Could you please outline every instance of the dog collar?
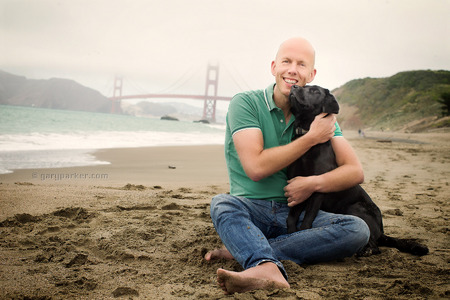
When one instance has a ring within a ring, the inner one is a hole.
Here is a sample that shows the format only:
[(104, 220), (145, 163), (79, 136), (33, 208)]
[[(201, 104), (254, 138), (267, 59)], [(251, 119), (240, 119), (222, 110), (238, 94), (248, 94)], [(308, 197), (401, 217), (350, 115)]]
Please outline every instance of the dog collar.
[(306, 133), (309, 131), (302, 128), (296, 128), (296, 132), (295, 130), (296, 135), (302, 136), (306, 134)]

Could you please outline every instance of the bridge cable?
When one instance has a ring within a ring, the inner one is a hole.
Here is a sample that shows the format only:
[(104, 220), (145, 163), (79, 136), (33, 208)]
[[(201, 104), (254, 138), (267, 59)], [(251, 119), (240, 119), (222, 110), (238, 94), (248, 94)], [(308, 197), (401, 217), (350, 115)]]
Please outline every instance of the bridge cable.
[(138, 93), (144, 94), (148, 94), (148, 90), (147, 90), (141, 86), (137, 83), (133, 81), (127, 77), (124, 77), (126, 84), (128, 84)]
[[(183, 86), (195, 76), (193, 75), (196, 75), (199, 69), (199, 67), (197, 67), (197, 69), (192, 68), (194, 67), (190, 67), (179, 79), (172, 84), (166, 88), (158, 92), (158, 94), (169, 93), (171, 93), (177, 90), (181, 87)], [(189, 73), (193, 73), (188, 77), (187, 77)]]
[(246, 86), (246, 89), (243, 89), (241, 85), (237, 82), (225, 64), (224, 67), (227, 72), (231, 78), (233, 82), (237, 85), (240, 90), (241, 91), (252, 90), (252, 89), (247, 83), (237, 70), (233, 67), (234, 70), (240, 78), (241, 82)]

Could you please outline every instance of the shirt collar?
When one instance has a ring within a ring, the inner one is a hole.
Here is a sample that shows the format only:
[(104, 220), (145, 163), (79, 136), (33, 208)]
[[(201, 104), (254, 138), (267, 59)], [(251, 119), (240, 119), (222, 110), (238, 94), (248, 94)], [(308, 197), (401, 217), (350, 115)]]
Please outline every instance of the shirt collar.
[[(269, 111), (271, 111), (277, 108), (279, 109), (276, 105), (273, 98), (275, 84), (270, 84), (264, 91), (264, 95), (266, 106), (268, 107)], [(296, 117), (292, 114), (288, 124), (287, 123), (288, 127), (294, 122), (295, 118)]]
[(269, 111), (271, 111), (277, 107), (273, 99), (274, 90), (275, 84), (270, 84), (264, 91), (264, 95), (266, 106), (268, 107)]

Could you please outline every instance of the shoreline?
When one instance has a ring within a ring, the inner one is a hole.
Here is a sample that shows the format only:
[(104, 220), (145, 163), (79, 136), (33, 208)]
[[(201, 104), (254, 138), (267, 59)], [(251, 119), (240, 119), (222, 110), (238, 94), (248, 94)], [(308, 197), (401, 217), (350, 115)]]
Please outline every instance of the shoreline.
[[(11, 169), (9, 173), (0, 174), (0, 182), (5, 181), (10, 183), (13, 177), (23, 180), (29, 180), (36, 179), (31, 176), (26, 177), (26, 173), (32, 174), (34, 170), (44, 174), (44, 170), (48, 170), (50, 174), (55, 174), (59, 170), (63, 173), (70, 169), (83, 170), (89, 171), (94, 168), (104, 169), (108, 169), (108, 166), (118, 162), (121, 166), (125, 166), (125, 152), (135, 153), (143, 158), (143, 152), (148, 151), (149, 155), (154, 155), (159, 156), (166, 152), (165, 149), (179, 149), (177, 150), (168, 150), (175, 158), (178, 163), (181, 159), (177, 157), (178, 151), (182, 148), (195, 148), (200, 149), (210, 147), (212, 152), (218, 147), (224, 147), (224, 144), (206, 144), (204, 145), (173, 145), (163, 146), (125, 147), (94, 149), (75, 149), (47, 150), (49, 151), (67, 152), (76, 151), (95, 157), (95, 161), (91, 164), (80, 166), (29, 168)], [(415, 133), (410, 133), (390, 131), (365, 131), (365, 137), (359, 136), (357, 130), (344, 130), (344, 137), (350, 141), (356, 139), (369, 139), (376, 140), (380, 142), (391, 142), (421, 144), (439, 144), (441, 145), (450, 144), (450, 132), (442, 131), (435, 131)], [(194, 155), (193, 159), (197, 159), (194, 152), (188, 150), (188, 155)], [(216, 159), (224, 161), (223, 157), (216, 156)], [(168, 162), (171, 161), (167, 156), (163, 158)], [(35, 150), (45, 152), (46, 150)]]

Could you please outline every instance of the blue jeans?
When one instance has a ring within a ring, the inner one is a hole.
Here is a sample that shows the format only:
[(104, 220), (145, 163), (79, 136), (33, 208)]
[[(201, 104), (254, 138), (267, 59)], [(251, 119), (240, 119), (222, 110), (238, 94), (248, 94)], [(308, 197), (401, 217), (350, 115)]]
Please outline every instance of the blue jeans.
[[(334, 214), (320, 211), (314, 221), (311, 229), (296, 232), (291, 234), (287, 233), (286, 219), (290, 210), (287, 204), (264, 200), (252, 200), (227, 194), (220, 194), (213, 198), (211, 204), (211, 217), (216, 230), (225, 246), (241, 266), (245, 269), (251, 268), (265, 262), (272, 262), (276, 264), (287, 280), (287, 274), (280, 260), (291, 260), (298, 264), (310, 264), (338, 259), (351, 256), (366, 245), (369, 239), (370, 233), (368, 226), (363, 220), (355, 216)], [(299, 225), (304, 218), (304, 211), (299, 219)]]

